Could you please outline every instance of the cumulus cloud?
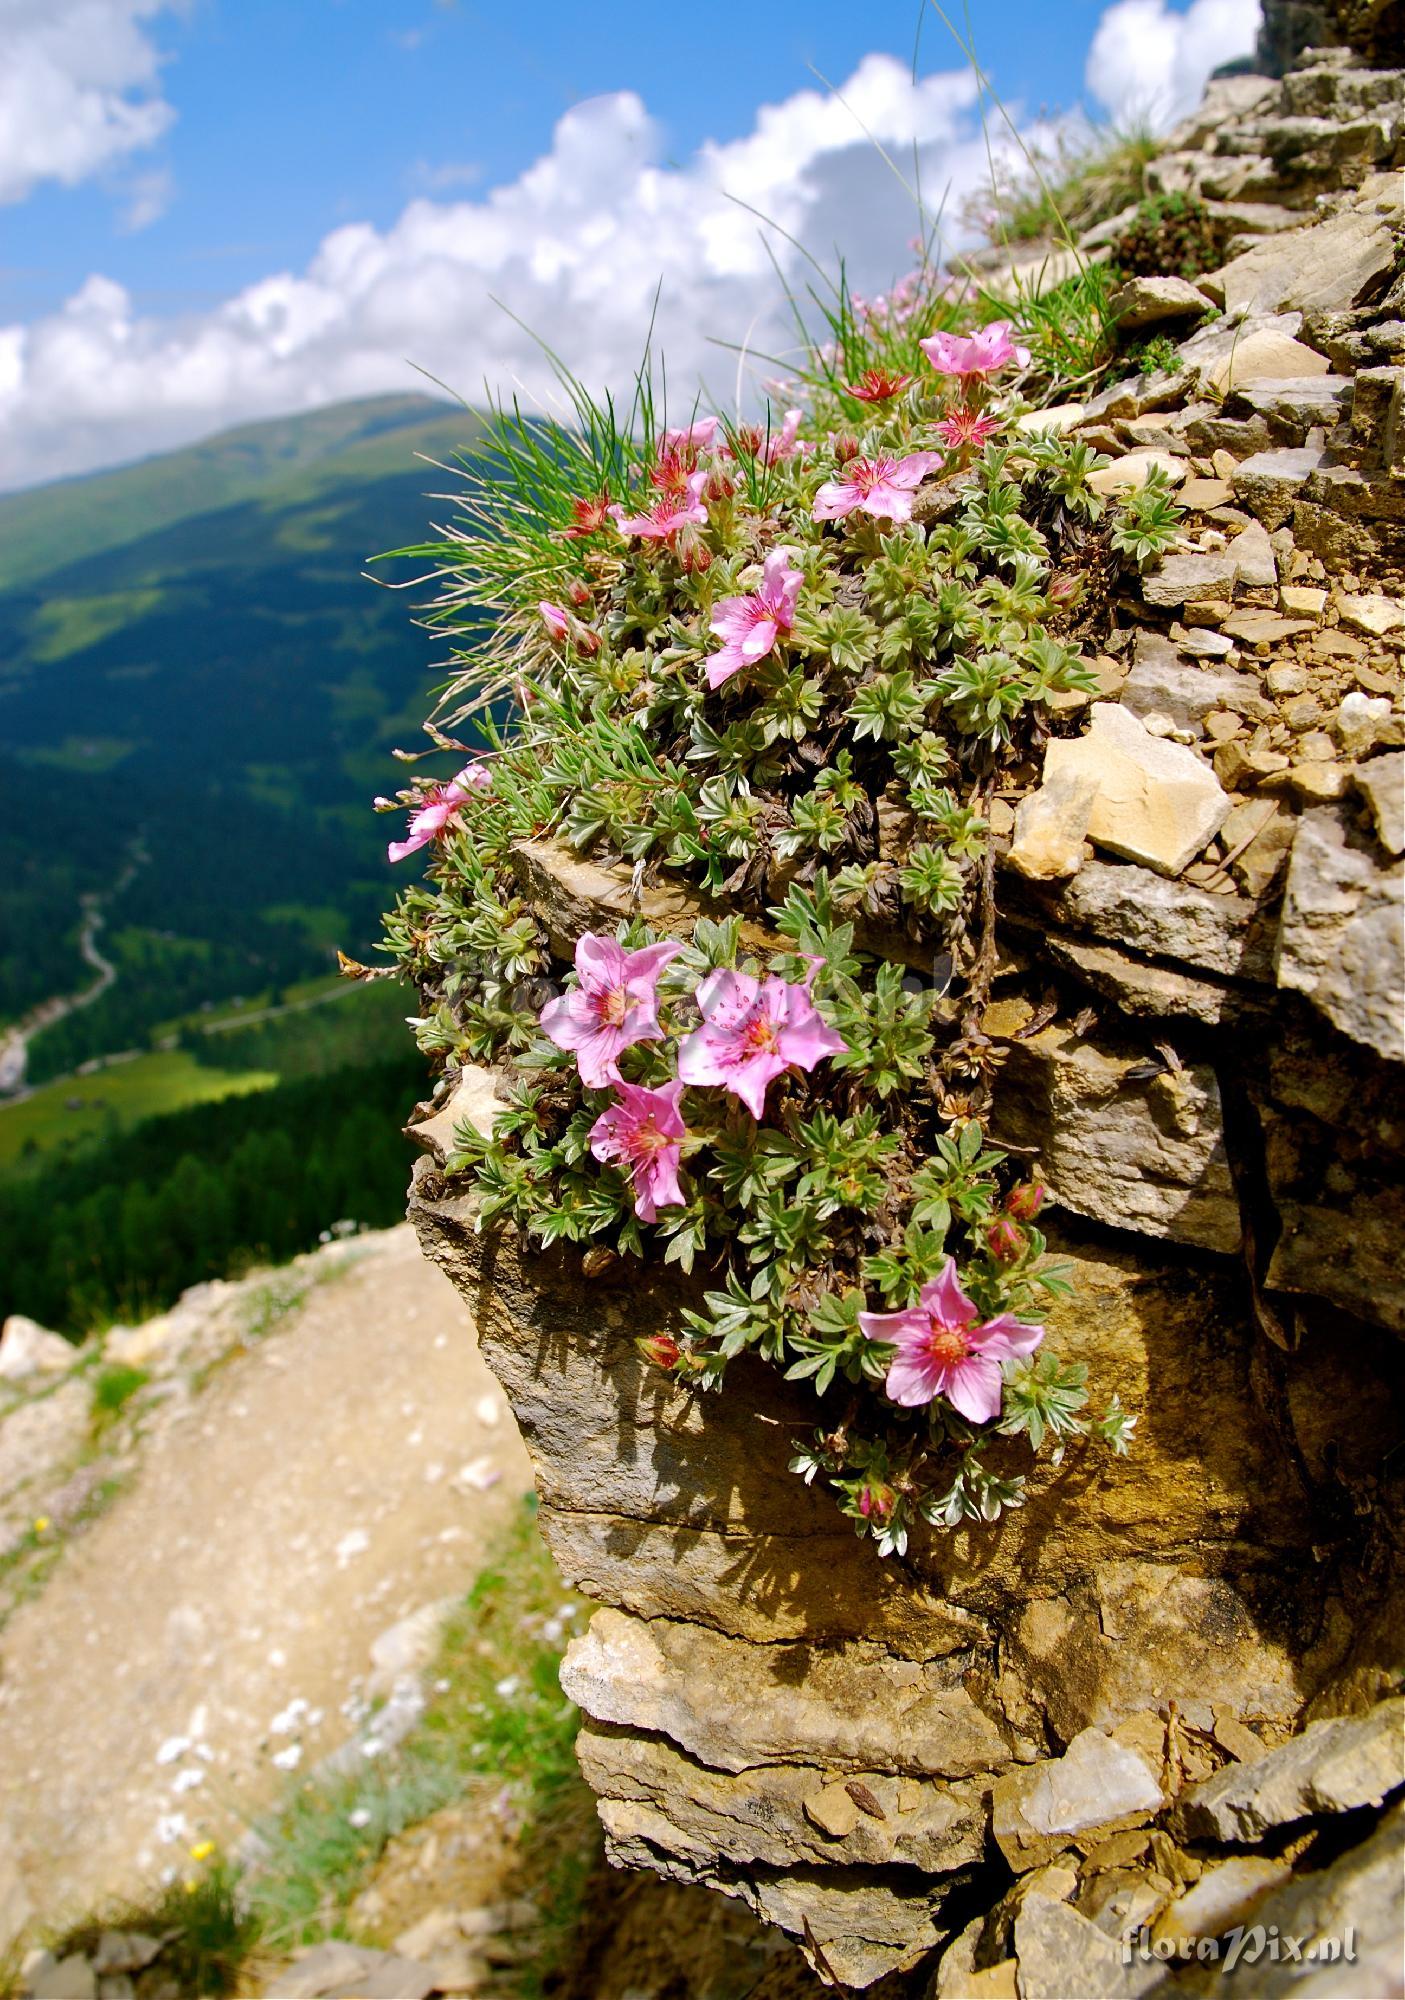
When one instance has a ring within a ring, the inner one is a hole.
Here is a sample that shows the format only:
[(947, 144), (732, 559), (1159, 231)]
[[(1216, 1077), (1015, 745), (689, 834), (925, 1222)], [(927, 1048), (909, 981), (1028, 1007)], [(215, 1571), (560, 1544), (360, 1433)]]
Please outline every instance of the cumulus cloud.
[[(856, 289), (878, 290), (907, 265), (916, 218), (912, 188), (950, 220), (989, 173), (972, 75), (963, 69), (914, 79), (894, 58), (870, 54), (835, 92), (805, 90), (758, 110), (750, 133), (668, 165), (662, 131), (636, 94), (619, 92), (578, 104), (558, 121), (549, 149), (511, 184), (471, 195), (456, 171), (423, 169), (417, 195), (388, 229), (357, 223), (328, 234), (303, 270), (275, 272), (205, 313), (177, 319), (140, 314), (122, 285), (95, 274), (58, 311), (26, 325), (0, 326), (0, 488), (21, 486), (171, 447), (239, 421), (422, 384), (416, 366), (473, 400), (487, 387), (550, 406), (554, 383), (536, 334), (594, 389), (622, 386), (634, 368), (651, 315), (675, 410), (690, 405), (701, 379), (729, 407), (747, 373), (723, 344), (741, 342), (753, 357), (778, 350), (790, 336), (772, 255), (799, 290), (811, 279), (806, 251), (830, 269), (843, 253)], [(110, 166), (159, 134), (169, 120), (147, 27), (167, 0), (0, 0), (0, 200), (47, 178), (72, 179)], [(1087, 87), (1117, 117), (1148, 113), (1164, 123), (1193, 104), (1211, 67), (1253, 46), (1258, 0), (1195, 0), (1181, 13), (1162, 0), (1116, 0), (1101, 20), (1087, 61)], [(169, 191), (159, 173), (130, 180), (127, 226), (150, 220)]]
[(146, 26), (171, 0), (0, 0), (0, 204), (18, 201), (46, 181), (72, 186), (114, 166), (159, 139), (175, 115), (159, 91), (159, 57)]
[(1211, 70), (1225, 62), (1251, 53), (1254, 47), (1261, 19), (1260, 0), (1196, 0), (1183, 12), (1175, 11), (1162, 0), (1117, 0), (1102, 17), (1090, 48), (1085, 74), (1087, 88), (1117, 122), (1145, 120), (1162, 129), (1196, 107)]
[[(897, 171), (935, 206), (949, 189), (948, 214), (987, 174), (973, 79), (965, 71), (914, 78), (893, 58), (871, 54), (835, 95), (807, 90), (758, 111), (752, 131), (730, 144), (708, 143), (680, 166), (663, 165), (663, 135), (638, 96), (625, 91), (578, 104), (557, 123), (550, 149), (516, 181), (470, 201), (412, 200), (388, 230), (357, 223), (327, 235), (305, 270), (272, 274), (206, 314), (178, 321), (141, 316), (120, 284), (95, 275), (54, 315), (22, 327), (0, 328), (0, 484), (16, 486), (163, 448), (246, 418), (417, 385), (414, 363), (473, 399), (485, 384), (548, 400), (552, 375), (533, 334), (548, 342), (590, 386), (620, 385), (637, 360), (658, 292), (655, 348), (665, 355), (674, 403), (690, 404), (700, 377), (731, 394), (736, 362), (713, 342), (746, 340), (760, 351), (786, 338), (775, 271), (762, 238), (800, 284), (809, 276), (796, 242), (827, 264), (842, 249), (859, 289), (880, 287), (906, 266), (917, 215)], [(766, 232), (753, 209), (778, 226)]]

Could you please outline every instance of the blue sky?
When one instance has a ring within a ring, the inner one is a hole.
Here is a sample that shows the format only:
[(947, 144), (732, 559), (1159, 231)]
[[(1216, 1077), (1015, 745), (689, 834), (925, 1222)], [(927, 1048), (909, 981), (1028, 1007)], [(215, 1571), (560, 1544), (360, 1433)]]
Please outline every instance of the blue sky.
[[(715, 0), (701, 8), (641, 0), (519, 6), (455, 0), (0, 0), (0, 487), (112, 461), (270, 411), (410, 383), (408, 358), (448, 373), (466, 393), (533, 365), (500, 331), (483, 332), (491, 298), (504, 296), (546, 331), (576, 333), (583, 372), (610, 375), (642, 286), (664, 280), (665, 321), (688, 368), (698, 367), (703, 337), (763, 313), (762, 268), (718, 204), (739, 194), (828, 251), (852, 234), (873, 262), (872, 283), (894, 275), (910, 225), (861, 130), (870, 124), (890, 147), (920, 147), (926, 183), (970, 190), (983, 168), (979, 124), (963, 56), (935, 9), (912, 0)], [(969, 12), (979, 56), (1022, 126), (1088, 98), (1095, 110), (1150, 104), (1165, 117), (1194, 99), (1208, 66), (1252, 42), (1255, 0), (1009, 0)], [(857, 116), (825, 103), (817, 73), (842, 88)], [(920, 20), (919, 84), (909, 75)]]
[[(169, 175), (168, 207), (143, 229), (123, 229), (121, 184), (45, 187), (0, 219), (0, 318), (51, 311), (98, 267), (130, 287), (140, 305), (159, 312), (200, 309), (280, 264), (302, 264), (328, 229), (355, 218), (386, 226), (414, 194), (464, 192), (512, 179), (547, 147), (554, 122), (573, 102), (615, 90), (634, 89), (662, 121), (670, 154), (685, 159), (705, 138), (727, 141), (748, 131), (759, 102), (850, 74), (864, 54), (880, 48), (910, 63), (921, 26), (920, 59), (924, 69), (950, 69), (962, 59), (938, 13), (905, 0), (840, 5), (838, 0), (713, 0), (704, 8), (621, 0), (603, 6), (544, 0), (520, 7), (425, 0), (196, 0), (188, 15), (158, 20), (154, 36), (164, 60), (162, 88), (178, 114), (166, 137), (131, 167), (134, 186), (159, 172)], [(1072, 105), (1083, 93), (1083, 63), (1100, 10), (1095, 0), (1013, 0), (972, 12), (977, 51), (1003, 98), (1031, 107)]]

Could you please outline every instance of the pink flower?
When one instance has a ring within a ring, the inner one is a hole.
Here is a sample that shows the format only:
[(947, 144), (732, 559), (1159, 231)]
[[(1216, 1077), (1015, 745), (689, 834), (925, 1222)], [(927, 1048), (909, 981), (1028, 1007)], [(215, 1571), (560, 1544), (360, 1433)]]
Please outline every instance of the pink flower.
[(538, 1018), (542, 1029), (558, 1047), (576, 1051), (581, 1081), (589, 1088), (602, 1088), (619, 1079), (618, 1059), (623, 1050), (636, 1042), (663, 1038), (657, 1015), (657, 984), (660, 972), (682, 947), (671, 940), (628, 953), (612, 938), (587, 933), (578, 940), (575, 953), (577, 988), (546, 1004)]
[(636, 1213), (645, 1222), (654, 1222), (658, 1208), (684, 1204), (685, 1199), (678, 1181), (682, 1141), (688, 1134), (678, 1106), (685, 1084), (678, 1079), (656, 1090), (621, 1081), (616, 1081), (617, 1101), (606, 1109), (591, 1128), (588, 1141), (596, 1159), (626, 1165), (632, 1180)]
[(609, 510), (622, 534), (660, 541), (666, 540), (687, 524), (706, 524), (708, 516), (703, 500), (703, 490), (707, 482), (707, 474), (697, 470), (686, 477), (686, 492), (680, 495), (664, 494), (647, 512), (629, 517), (617, 502)]
[(716, 415), (695, 420), (687, 426), (666, 429), (662, 436), (662, 444), (666, 450), (675, 450), (681, 447), (704, 449), (712, 444), (719, 422)]
[(798, 430), (804, 414), (798, 407), (785, 411), (780, 429), (764, 439), (758, 456), (763, 464), (771, 465), (788, 459), (807, 448), (798, 441)]
[(611, 511), (607, 490), (602, 490), (595, 495), (585, 498), (573, 498), (571, 502), (573, 525), (562, 530), (563, 534), (569, 538), (580, 538), (588, 536), (602, 529)]
[(900, 459), (884, 456), (872, 459), (856, 458), (845, 464), (842, 478), (824, 483), (816, 494), (811, 518), (820, 521), (844, 518), (857, 510), (899, 523), (911, 519), (913, 491), (927, 474), (940, 463), (941, 453), (917, 452)]
[(762, 1117), (769, 1082), (793, 1065), (808, 1071), (825, 1057), (845, 1051), (847, 1044), (823, 1022), (812, 1002), (807, 986), (790, 984), (774, 974), (762, 980), (723, 967), (710, 973), (696, 991), (704, 1023), (680, 1044), (679, 1077), (693, 1085), (719, 1085), (740, 1099), (758, 1120)]
[(407, 839), (401, 842), (391, 842), (388, 847), (388, 858), (393, 864), (419, 850), (444, 833), (474, 789), (487, 788), (491, 783), (491, 770), (480, 760), (476, 760), (463, 767), (448, 783), (434, 787), (410, 818)]
[(1020, 1322), (1008, 1313), (977, 1325), (977, 1310), (960, 1285), (955, 1261), (949, 1257), (939, 1276), (922, 1287), (919, 1304), (897, 1313), (859, 1313), (859, 1322), (869, 1339), (896, 1344), (898, 1351), (885, 1378), (888, 1397), (903, 1407), (921, 1407), (941, 1395), (972, 1422), (983, 1423), (1000, 1415), (1002, 1395), (1001, 1361), (1033, 1352), (1043, 1338), (1043, 1328)]
[(734, 433), (732, 441), (724, 447), (727, 456), (735, 458), (741, 456), (754, 458), (764, 465), (772, 465), (813, 449), (812, 445), (797, 438), (804, 411), (796, 407), (785, 411), (780, 430), (769, 433), (759, 425), (740, 426)]
[(570, 629), (570, 617), (566, 610), (550, 601), (543, 600), (538, 603), (538, 610), (550, 636), (557, 641), (563, 641), (568, 637)]
[(963, 405), (959, 405), (935, 426), (936, 433), (949, 448), (960, 451), (979, 450), (1000, 428), (996, 418)]
[(1020, 367), (1028, 366), (1031, 357), (1028, 349), (1011, 343), (1009, 321), (996, 321), (968, 336), (958, 336), (940, 331), (919, 343), (923, 353), (939, 373), (961, 377), (973, 376), (981, 377), (998, 370), (1013, 361)]
[(865, 403), (877, 403), (889, 400), (901, 393), (911, 383), (912, 377), (907, 374), (893, 374), (884, 369), (870, 368), (862, 376), (857, 384), (846, 383), (842, 385), (848, 395)]
[(803, 581), (802, 573), (790, 566), (791, 548), (779, 547), (767, 553), (763, 566), (763, 583), (754, 594), (724, 598), (715, 605), (709, 629), (724, 639), (724, 645), (706, 660), (708, 686), (715, 690), (744, 667), (756, 663), (770, 652), (779, 634), (793, 628), (796, 604)]

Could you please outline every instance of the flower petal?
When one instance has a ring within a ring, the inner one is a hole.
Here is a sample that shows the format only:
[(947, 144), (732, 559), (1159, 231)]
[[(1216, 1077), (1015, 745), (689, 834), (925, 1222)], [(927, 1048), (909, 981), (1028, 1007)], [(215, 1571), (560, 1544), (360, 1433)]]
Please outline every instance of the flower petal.
[(889, 1399), (903, 1407), (919, 1407), (930, 1403), (939, 1392), (939, 1372), (931, 1359), (900, 1352), (889, 1369), (885, 1386)]
[(940, 1274), (921, 1289), (921, 1304), (945, 1326), (951, 1328), (963, 1328), (976, 1319), (976, 1306), (961, 1287), (955, 1258), (948, 1257)]
[(984, 1423), (999, 1415), (1001, 1407), (1002, 1379), (999, 1363), (982, 1355), (973, 1354), (945, 1372), (943, 1392), (952, 1406), (972, 1422)]

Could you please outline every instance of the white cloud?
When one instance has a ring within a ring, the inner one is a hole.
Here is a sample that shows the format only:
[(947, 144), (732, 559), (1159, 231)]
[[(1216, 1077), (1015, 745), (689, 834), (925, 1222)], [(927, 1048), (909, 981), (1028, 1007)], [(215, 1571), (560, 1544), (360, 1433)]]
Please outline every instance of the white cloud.
[(174, 180), (168, 169), (160, 168), (131, 176), (123, 187), (124, 205), (119, 224), (124, 233), (136, 233), (149, 226), (165, 214), (174, 196)]
[[(707, 337), (764, 347), (784, 337), (775, 274), (749, 203), (827, 262), (837, 245), (850, 253), (853, 283), (872, 291), (906, 267), (916, 216), (909, 196), (872, 141), (910, 178), (916, 149), (924, 192), (934, 206), (950, 183), (949, 212), (987, 173), (971, 77), (961, 72), (914, 79), (895, 59), (867, 56), (836, 97), (809, 90), (759, 110), (752, 132), (731, 144), (708, 143), (680, 167), (662, 165), (662, 135), (638, 97), (626, 91), (579, 104), (558, 121), (551, 148), (516, 181), (470, 201), (413, 200), (388, 230), (355, 223), (327, 236), (304, 271), (272, 274), (205, 315), (175, 321), (141, 316), (120, 284), (95, 275), (56, 313), (22, 328), (0, 328), (0, 485), (22, 485), (173, 445), (241, 419), (417, 385), (416, 363), (473, 400), (485, 383), (547, 397), (552, 378), (537, 344), (510, 315), (549, 342), (587, 384), (619, 386), (638, 359), (658, 288), (657, 350), (665, 354), (674, 402), (689, 405), (701, 376), (729, 395), (736, 363)], [(801, 255), (773, 230), (772, 249), (799, 283), (808, 276)]]
[[(384, 230), (357, 222), (327, 235), (304, 270), (275, 272), (206, 313), (177, 319), (142, 315), (123, 286), (94, 274), (60, 310), (24, 326), (0, 327), (0, 488), (25, 485), (175, 446), (234, 422), (422, 384), (416, 365), (474, 401), (487, 386), (547, 402), (554, 384), (535, 332), (593, 389), (627, 383), (658, 299), (654, 350), (666, 357), (673, 407), (689, 407), (702, 378), (730, 406), (738, 364), (718, 341), (761, 353), (790, 338), (768, 245), (798, 289), (812, 278), (803, 250), (828, 267), (844, 252), (855, 288), (873, 292), (906, 267), (916, 216), (906, 180), (950, 220), (989, 173), (972, 75), (958, 70), (916, 79), (894, 58), (870, 54), (835, 94), (809, 89), (758, 110), (751, 132), (727, 144), (708, 142), (680, 165), (666, 165), (663, 135), (639, 97), (624, 91), (578, 104), (557, 123), (549, 150), (510, 185), (455, 199), (446, 173)], [(68, 111), (54, 116), (47, 159), (37, 137), (0, 139), (0, 196), (46, 174), (73, 177), (156, 135), (171, 114), (155, 93), (156, 59), (143, 29), (165, 0), (0, 0), (0, 49), (49, 74)], [(1253, 45), (1258, 0), (1196, 0), (1181, 14), (1161, 0), (1115, 0), (1101, 21), (1087, 61), (1087, 85), (1117, 117), (1149, 111), (1164, 121), (1194, 102), (1211, 67)], [(167, 192), (159, 175), (128, 179), (129, 227), (150, 219)], [(91, 45), (87, 70), (74, 52), (83, 22)], [(11, 82), (0, 67), (0, 131)]]
[(1196, 0), (1183, 12), (1173, 11), (1164, 0), (1117, 0), (1101, 18), (1087, 60), (1085, 78), (1088, 89), (1117, 121), (1145, 120), (1162, 129), (1196, 107), (1210, 72), (1222, 63), (1253, 52), (1261, 17), (1259, 0)]
[(159, 92), (159, 55), (145, 27), (172, 0), (0, 0), (0, 203), (17, 202), (45, 181), (74, 186), (157, 141), (175, 115)]

